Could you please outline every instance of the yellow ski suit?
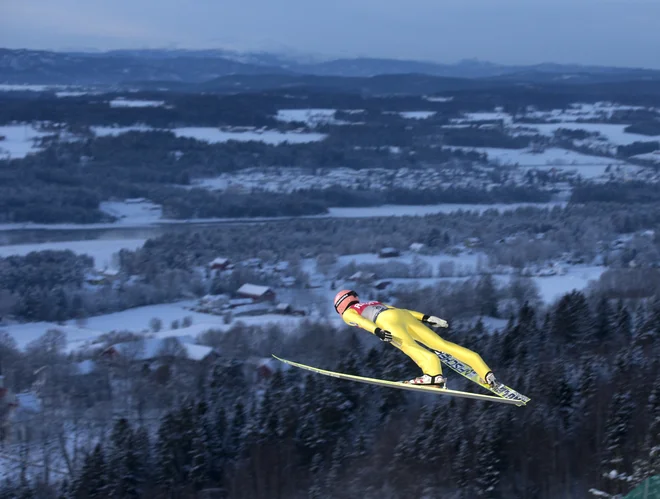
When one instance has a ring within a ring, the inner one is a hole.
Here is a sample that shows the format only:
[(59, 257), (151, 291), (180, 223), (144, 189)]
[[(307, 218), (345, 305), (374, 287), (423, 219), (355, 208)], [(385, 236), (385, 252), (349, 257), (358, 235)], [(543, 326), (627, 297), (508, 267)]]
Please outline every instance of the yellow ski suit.
[[(377, 328), (389, 331), (393, 338), (392, 344), (401, 350), (415, 361), (425, 374), (433, 376), (442, 374), (441, 362), (437, 355), (417, 343), (417, 341), (433, 349), (447, 353), (462, 362), (472, 367), (483, 380), (491, 370), (482, 359), (480, 355), (466, 348), (443, 339), (421, 322), (425, 315), (419, 312), (403, 309), (399, 309), (379, 302), (371, 301), (350, 306), (342, 315), (343, 320), (350, 326), (356, 326), (366, 330), (373, 334)], [(369, 315), (375, 320), (370, 320)]]

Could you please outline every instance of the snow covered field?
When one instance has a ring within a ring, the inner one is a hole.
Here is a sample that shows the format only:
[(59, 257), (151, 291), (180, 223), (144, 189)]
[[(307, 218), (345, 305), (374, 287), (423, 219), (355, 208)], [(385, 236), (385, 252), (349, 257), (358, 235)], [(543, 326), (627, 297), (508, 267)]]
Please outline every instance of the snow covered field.
[[(50, 329), (59, 329), (67, 335), (67, 348), (71, 351), (85, 347), (101, 335), (113, 331), (130, 331), (136, 333), (150, 332), (150, 320), (155, 317), (162, 321), (163, 329), (157, 333), (150, 333), (157, 337), (176, 336), (196, 336), (211, 329), (225, 330), (239, 322), (249, 325), (264, 325), (270, 323), (275, 323), (294, 328), (303, 318), (283, 315), (267, 315), (252, 317), (238, 317), (229, 325), (225, 324), (222, 316), (203, 314), (188, 310), (196, 302), (188, 300), (174, 303), (140, 307), (119, 312), (88, 318), (84, 327), (76, 325), (75, 321), (68, 321), (63, 325), (45, 322), (40, 322), (3, 326), (0, 329), (7, 331), (16, 341), (20, 349), (37, 339)], [(176, 320), (181, 321), (186, 317), (192, 317), (192, 327), (170, 330), (170, 324)]]
[(162, 207), (158, 205), (145, 200), (133, 199), (135, 200), (115, 201), (106, 201), (100, 203), (100, 210), (119, 218), (115, 225), (149, 225), (158, 222), (162, 215)]
[(23, 158), (28, 154), (39, 150), (37, 143), (39, 138), (49, 135), (49, 133), (38, 130), (32, 125), (26, 124), (20, 124), (16, 125), (10, 125), (0, 126), (0, 158), (7, 158), (12, 159)]
[(599, 266), (578, 265), (567, 267), (567, 271), (566, 275), (561, 275), (542, 277), (534, 277), (532, 278), (539, 287), (540, 294), (542, 299), (545, 303), (549, 304), (563, 295), (574, 290), (584, 290), (591, 280), (598, 280), (607, 269), (606, 267)]
[(101, 270), (115, 268), (113, 261), (113, 255), (117, 253), (122, 249), (135, 250), (144, 245), (145, 239), (116, 239), (108, 240), (99, 239), (92, 240), (53, 242), (38, 244), (27, 244), (0, 246), (0, 257), (6, 257), (16, 255), (23, 256), (35, 251), (54, 250), (70, 250), (77, 254), (86, 254), (94, 258), (94, 262), (95, 268)]
[(479, 152), (486, 154), (491, 161), (495, 161), (504, 166), (520, 166), (521, 171), (534, 170), (545, 170), (554, 169), (564, 171), (574, 171), (586, 179), (594, 180), (607, 174), (608, 166), (612, 171), (616, 170), (621, 174), (626, 172), (633, 174), (644, 168), (629, 164), (617, 159), (583, 154), (574, 151), (557, 148), (549, 148), (540, 153), (534, 152), (529, 149), (508, 149), (477, 147), (473, 148), (457, 147), (451, 147), (451, 149)]

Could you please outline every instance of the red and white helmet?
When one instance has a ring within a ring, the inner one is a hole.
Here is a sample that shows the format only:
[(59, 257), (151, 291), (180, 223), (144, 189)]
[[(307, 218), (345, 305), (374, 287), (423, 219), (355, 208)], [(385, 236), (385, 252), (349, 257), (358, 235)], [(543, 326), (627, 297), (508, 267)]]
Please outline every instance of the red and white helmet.
[(340, 290), (336, 295), (334, 299), (334, 306), (336, 311), (341, 315), (353, 304), (359, 303), (359, 298), (355, 291), (351, 290)]

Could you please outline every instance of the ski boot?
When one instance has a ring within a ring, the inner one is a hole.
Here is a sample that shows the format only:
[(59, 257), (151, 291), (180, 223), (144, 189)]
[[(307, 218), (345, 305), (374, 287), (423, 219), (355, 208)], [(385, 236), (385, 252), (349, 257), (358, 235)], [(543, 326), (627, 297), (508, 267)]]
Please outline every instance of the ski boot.
[(432, 376), (427, 374), (421, 376), (408, 381), (404, 381), (404, 383), (409, 384), (422, 385), (426, 385), (442, 389), (446, 389), (446, 378), (441, 375)]
[(489, 371), (485, 377), (485, 381), (480, 379), (481, 382), (490, 386), (491, 389), (497, 389), (501, 384), (501, 383), (497, 381), (492, 371)]

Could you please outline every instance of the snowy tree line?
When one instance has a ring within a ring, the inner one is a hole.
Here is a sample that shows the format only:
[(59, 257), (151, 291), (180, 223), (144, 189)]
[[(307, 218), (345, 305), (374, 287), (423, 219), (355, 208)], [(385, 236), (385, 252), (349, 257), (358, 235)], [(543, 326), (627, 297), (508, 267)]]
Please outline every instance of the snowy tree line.
[[(631, 236), (636, 232), (660, 229), (660, 213), (655, 204), (635, 206), (606, 203), (570, 204), (565, 208), (520, 208), (509, 211), (487, 210), (481, 213), (470, 211), (414, 217), (399, 217), (299, 220), (240, 225), (230, 225), (204, 230), (168, 234), (152, 239), (136, 252), (122, 251), (120, 256), (122, 268), (129, 273), (147, 275), (174, 268), (187, 270), (197, 265), (203, 265), (220, 254), (236, 259), (256, 256), (261, 251), (269, 251), (277, 258), (302, 258), (329, 251), (339, 255), (377, 252), (386, 246), (405, 251), (412, 242), (424, 243), (430, 251), (446, 250), (466, 242), (468, 238), (478, 237), (481, 243), (477, 249), (488, 256), (492, 265), (509, 265), (519, 268), (531, 263), (541, 263), (571, 253), (589, 262), (599, 255), (603, 256), (607, 265), (625, 268), (633, 258), (642, 266), (648, 266), (658, 259), (658, 237)], [(608, 246), (621, 234), (630, 235), (631, 239), (625, 249), (613, 249)]]
[(30, 253), (24, 256), (12, 256), (0, 259), (0, 319), (11, 317), (22, 320), (59, 322), (71, 319), (84, 319), (90, 316), (146, 305), (169, 302), (191, 292), (201, 296), (207, 289), (199, 277), (180, 270), (167, 271), (149, 282), (129, 282), (129, 276), (123, 275), (116, 282), (103, 285), (87, 285), (86, 280), (88, 275), (96, 275), (92, 258), (86, 255), (77, 255), (69, 250), (46, 250)]
[[(568, 108), (575, 98), (587, 102), (604, 99), (654, 102), (657, 98), (654, 90), (643, 97), (622, 95), (613, 89), (598, 88), (598, 97), (584, 93), (586, 88), (565, 88), (561, 94), (544, 88), (523, 91), (516, 85), (499, 89), (460, 92), (452, 101), (437, 103), (415, 96), (370, 97), (344, 93), (303, 90), (294, 97), (273, 93), (223, 96), (210, 94), (146, 93), (153, 99), (170, 103), (166, 106), (113, 108), (97, 97), (60, 98), (46, 92), (35, 100), (34, 95), (0, 95), (0, 123), (50, 122), (47, 131), (64, 138), (43, 138), (43, 150), (21, 159), (0, 160), (0, 222), (86, 223), (107, 221), (108, 216), (98, 209), (100, 201), (112, 198), (144, 197), (163, 204), (167, 215), (176, 218), (321, 214), (328, 205), (318, 193), (296, 195), (294, 204), (274, 194), (222, 196), (209, 192), (191, 194), (187, 189), (192, 180), (253, 167), (356, 168), (453, 167), (462, 163), (466, 177), (471, 175), (470, 166), (484, 162), (482, 155), (438, 146), (491, 147), (522, 149), (531, 143), (550, 144), (554, 140), (541, 136), (512, 136), (505, 130), (474, 127), (446, 129), (441, 127), (466, 112), (502, 107), (504, 111), (520, 117), (530, 105), (537, 109)], [(314, 130), (328, 135), (324, 141), (299, 144), (234, 141), (216, 144), (176, 136), (172, 128), (186, 126), (231, 127), (249, 126), (287, 131), (308, 127), (304, 122), (283, 122), (274, 118), (279, 108), (308, 108), (313, 105), (365, 111), (357, 114), (339, 112), (340, 119), (353, 123), (349, 126), (324, 125)], [(490, 202), (543, 201), (549, 194), (530, 185), (511, 190), (496, 172), (492, 176), (499, 189), (450, 190), (434, 196), (416, 191), (392, 192), (384, 196), (366, 196), (374, 203), (407, 203), (411, 197), (419, 203), (452, 202)], [(651, 110), (621, 111), (613, 112), (609, 122), (632, 124), (635, 130), (650, 132), (656, 116)], [(92, 131), (95, 126), (131, 126), (137, 123), (150, 126), (150, 130), (99, 137)], [(403, 119), (396, 111), (430, 110), (436, 114), (424, 120)], [(652, 148), (651, 141), (619, 148), (622, 157)]]
[[(481, 188), (445, 189), (435, 192), (419, 189), (396, 189), (383, 193), (375, 193), (313, 190), (286, 195), (267, 192), (244, 193), (228, 192), (219, 193), (205, 189), (189, 189), (192, 178), (209, 177), (250, 167), (268, 166), (305, 167), (312, 172), (318, 168), (352, 167), (357, 168), (397, 168), (441, 165), (455, 160), (480, 159), (478, 154), (418, 147), (413, 160), (402, 161), (388, 149), (397, 145), (383, 138), (387, 146), (356, 149), (355, 134), (318, 143), (269, 145), (257, 142), (233, 142), (226, 144), (208, 144), (191, 139), (177, 138), (173, 132), (132, 132), (112, 137), (102, 137), (79, 142), (57, 143), (40, 152), (22, 159), (8, 160), (0, 193), (0, 221), (49, 223), (66, 222), (87, 223), (107, 221), (112, 218), (99, 210), (99, 202), (111, 198), (144, 197), (163, 205), (164, 216), (176, 219), (222, 217), (289, 216), (325, 213), (333, 203), (352, 205), (373, 206), (385, 203), (409, 204), (413, 198), (418, 204), (445, 203), (544, 202), (551, 194), (532, 186), (510, 186), (500, 185), (488, 190)], [(107, 182), (98, 183), (100, 171)]]
[[(418, 497), (429, 496), (502, 498), (507, 497), (585, 497), (591, 487), (613, 494), (627, 492), (645, 477), (660, 473), (660, 297), (641, 301), (609, 300), (601, 294), (576, 292), (565, 295), (548, 309), (523, 303), (503, 329), (493, 335), (479, 321), (473, 326), (457, 325), (441, 332), (442, 336), (479, 352), (502, 380), (532, 398), (525, 408), (418, 394), (338, 380), (291, 369), (278, 372), (263, 385), (253, 386), (240, 363), (253, 355), (268, 356), (271, 352), (323, 368), (387, 379), (408, 379), (419, 370), (405, 355), (364, 332), (308, 323), (292, 336), (280, 330), (238, 326), (226, 333), (210, 332), (202, 340), (224, 352), (221, 361), (186, 370), (183, 359), (171, 361), (170, 375), (160, 379), (138, 367), (117, 366), (111, 389), (118, 400), (113, 406), (88, 396), (99, 393), (90, 383), (74, 384), (85, 404), (77, 406), (79, 426), (99, 415), (98, 408), (105, 408), (103, 424), (79, 443), (78, 456), (63, 480), (45, 479), (44, 472), (14, 476), (3, 484), (2, 497), (174, 497), (202, 497), (202, 490), (214, 497), (241, 498), (300, 497)], [(10, 353), (23, 359), (62, 365), (51, 345), (42, 343), (26, 353)], [(61, 375), (50, 380), (52, 393), (62, 393), (59, 403), (72, 412), (64, 387), (71, 378)], [(479, 389), (448, 370), (452, 389)], [(123, 408), (113, 423), (107, 407)], [(425, 308), (433, 303), (415, 303), (414, 309)], [(402, 295), (397, 304), (408, 306), (407, 297)]]
[[(120, 275), (112, 284), (90, 287), (83, 284), (85, 273), (93, 271), (91, 259), (53, 251), (0, 259), (0, 316), (13, 315), (20, 319), (57, 321), (77, 318), (180, 299), (235, 290), (245, 281), (274, 285), (263, 277), (245, 269), (237, 270), (231, 278), (211, 279), (205, 267), (219, 255), (238, 261), (258, 256), (267, 262), (288, 261), (299, 285), (304, 285), (308, 278), (302, 268), (303, 259), (318, 257), (319, 268), (328, 278), (349, 277), (358, 267), (332, 268), (337, 256), (362, 253), (374, 253), (387, 246), (405, 251), (412, 242), (424, 243), (427, 252), (451, 251), (473, 237), (479, 237), (479, 251), (484, 253), (489, 267), (510, 266), (517, 273), (528, 265), (560, 260), (565, 256), (588, 263), (597, 258), (610, 269), (601, 278), (601, 287), (613, 297), (640, 297), (653, 295), (660, 280), (660, 236), (660, 211), (655, 204), (622, 205), (612, 204), (570, 205), (563, 209), (520, 208), (502, 213), (495, 210), (432, 215), (421, 217), (390, 217), (361, 219), (295, 220), (173, 231), (147, 241), (143, 248), (136, 251), (123, 250), (119, 253)], [(398, 265), (385, 261), (377, 268), (383, 277), (425, 277), (435, 270), (418, 265)], [(613, 242), (621, 235), (627, 236), (625, 243), (615, 247)], [(441, 268), (441, 275), (453, 277), (453, 273)], [(488, 271), (486, 264), (479, 272)], [(637, 278), (642, 271), (644, 279)]]

